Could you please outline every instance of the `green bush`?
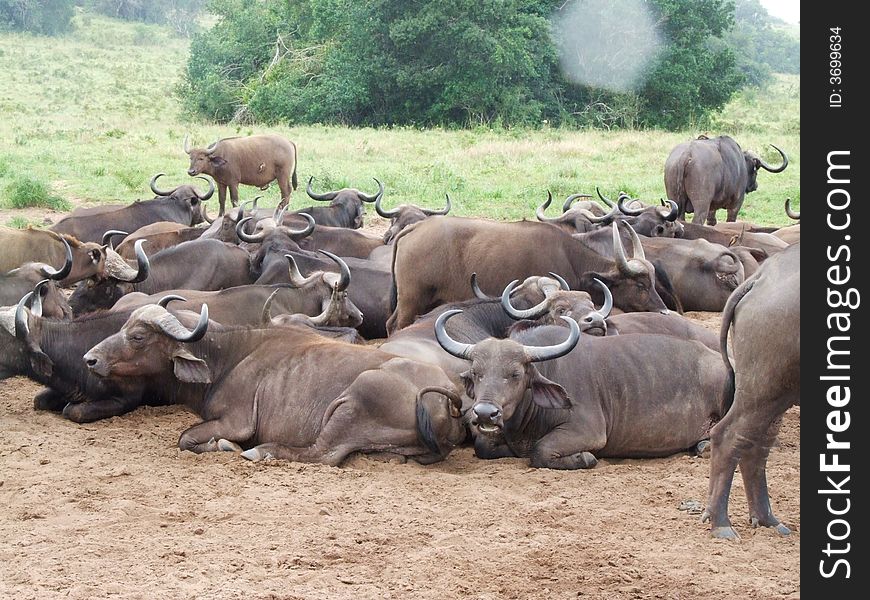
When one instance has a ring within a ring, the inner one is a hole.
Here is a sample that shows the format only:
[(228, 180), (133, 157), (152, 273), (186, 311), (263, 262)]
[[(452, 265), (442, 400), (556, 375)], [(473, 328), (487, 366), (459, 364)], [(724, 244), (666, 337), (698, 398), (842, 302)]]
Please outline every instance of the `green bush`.
[(0, 0), (0, 30), (5, 29), (52, 36), (64, 33), (72, 29), (72, 22), (75, 0)]
[(68, 201), (52, 193), (48, 185), (37, 179), (26, 176), (15, 178), (6, 188), (7, 202), (13, 208), (20, 208), (42, 207), (49, 208), (59, 211), (69, 211), (72, 207)]

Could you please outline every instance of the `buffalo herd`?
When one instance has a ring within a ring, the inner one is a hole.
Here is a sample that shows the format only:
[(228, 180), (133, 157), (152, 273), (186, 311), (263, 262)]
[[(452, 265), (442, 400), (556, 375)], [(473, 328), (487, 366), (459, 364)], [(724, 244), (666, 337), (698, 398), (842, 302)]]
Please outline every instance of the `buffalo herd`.
[[(605, 457), (655, 457), (710, 448), (711, 476), (706, 512), (714, 537), (736, 538), (727, 511), (731, 482), (738, 464), (745, 484), (751, 524), (789, 531), (772, 513), (764, 470), (784, 410), (800, 401), (800, 224), (777, 229), (735, 220), (745, 193), (755, 190), (757, 168), (780, 172), (789, 160), (774, 168), (727, 137), (693, 140), (677, 147), (664, 165), (668, 200), (646, 204), (622, 192), (614, 202), (603, 194), (572, 194), (563, 202), (560, 216), (547, 216), (552, 194), (536, 209), (537, 220), (510, 222), (450, 215), (451, 199), (435, 209), (405, 203), (389, 209), (383, 182), (373, 194), (351, 188), (316, 192), (312, 176), (305, 190), (316, 205), (291, 211), (290, 195), (297, 185), (295, 144), (275, 134), (222, 139), (203, 149), (183, 146), (190, 159), (189, 173), (208, 184), (161, 189), (156, 174), (149, 183), (155, 197), (128, 205), (79, 208), (46, 230), (0, 228), (0, 379), (21, 374), (45, 386), (33, 405), (79, 423), (120, 415), (142, 405), (183, 404), (202, 420), (180, 434), (179, 447), (193, 452), (230, 451), (250, 460), (282, 459), (339, 465), (351, 452), (390, 453), (426, 464), (442, 460), (458, 445), (470, 444), (478, 458), (523, 457), (533, 467), (586, 470)], [(239, 200), (239, 184), (265, 188), (276, 180), (282, 197), (274, 210)], [(723, 311), (720, 336), (682, 315), (687, 311)], [(361, 230), (368, 203), (389, 225), (383, 236)], [(205, 207), (216, 188), (220, 206), (213, 219)], [(728, 222), (716, 225), (716, 209), (728, 210)], [(785, 215), (800, 219), (786, 200)]]

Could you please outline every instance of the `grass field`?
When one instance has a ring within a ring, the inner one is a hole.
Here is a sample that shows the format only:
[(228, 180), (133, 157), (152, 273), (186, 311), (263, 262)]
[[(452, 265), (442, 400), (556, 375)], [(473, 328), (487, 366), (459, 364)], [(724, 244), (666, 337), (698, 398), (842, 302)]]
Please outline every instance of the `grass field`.
[[(303, 186), (311, 174), (316, 177), (315, 190), (351, 186), (374, 192), (374, 176), (386, 185), (385, 206), (411, 202), (440, 208), (446, 192), (450, 194), (456, 214), (509, 219), (534, 218), (533, 209), (545, 199), (548, 188), (558, 200), (574, 192), (594, 193), (595, 185), (611, 196), (621, 189), (648, 202), (664, 196), (662, 169), (671, 147), (700, 133), (732, 135), (743, 147), (758, 151), (771, 162), (778, 162), (778, 154), (765, 144), (774, 143), (788, 152), (791, 163), (782, 174), (759, 174), (759, 190), (747, 196), (741, 218), (765, 224), (789, 224), (781, 206), (787, 196), (800, 209), (800, 109), (799, 76), (780, 76), (767, 90), (749, 90), (736, 97), (715, 120), (716, 130), (675, 132), (647, 131), (483, 130), (354, 129), (329, 126), (227, 126), (187, 120), (174, 92), (186, 61), (188, 43), (162, 27), (128, 23), (86, 14), (77, 16), (75, 32), (63, 38), (47, 38), (0, 33), (0, 140), (0, 207), (9, 208), (11, 191), (21, 177), (44, 182), (51, 193), (74, 204), (129, 201), (152, 196), (146, 184), (153, 173), (167, 172), (161, 186), (188, 182), (182, 140), (188, 132), (198, 146), (225, 136), (267, 132), (283, 134), (298, 143), (301, 193), (293, 195), (293, 207), (309, 205)], [(265, 193), (273, 205), (279, 200), (276, 185)], [(253, 197), (255, 189), (242, 190), (242, 198)], [(13, 217), (5, 222), (20, 225), (26, 220)]]

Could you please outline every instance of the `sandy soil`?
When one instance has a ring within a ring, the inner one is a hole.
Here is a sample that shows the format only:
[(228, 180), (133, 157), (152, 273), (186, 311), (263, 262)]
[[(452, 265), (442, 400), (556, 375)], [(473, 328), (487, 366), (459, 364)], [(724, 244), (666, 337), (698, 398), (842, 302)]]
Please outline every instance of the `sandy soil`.
[[(708, 527), (678, 508), (683, 500), (705, 501), (709, 461), (686, 454), (655, 460), (603, 460), (591, 471), (566, 472), (529, 469), (524, 459), (477, 460), (470, 448), (459, 448), (443, 463), (427, 466), (381, 462), (357, 456), (340, 468), (277, 461), (254, 464), (230, 454), (196, 455), (176, 449), (177, 436), (198, 419), (180, 407), (142, 408), (126, 416), (80, 426), (53, 414), (33, 412), (31, 401), (39, 387), (21, 378), (0, 382), (0, 598), (171, 598), (175, 599), (456, 598), (500, 599), (635, 598), (798, 598), (800, 594), (799, 409), (790, 409), (768, 467), (774, 510), (796, 533), (784, 539), (769, 530), (751, 530), (739, 475), (732, 491), (731, 515), (743, 541), (735, 543), (709, 539)], [(715, 329), (719, 314), (693, 313), (692, 317)]]

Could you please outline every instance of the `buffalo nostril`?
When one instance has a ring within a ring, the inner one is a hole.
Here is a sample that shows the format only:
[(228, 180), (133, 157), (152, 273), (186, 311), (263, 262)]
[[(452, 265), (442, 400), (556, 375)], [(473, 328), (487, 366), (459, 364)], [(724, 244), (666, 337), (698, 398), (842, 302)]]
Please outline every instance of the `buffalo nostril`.
[(85, 360), (88, 367), (93, 367), (97, 365), (98, 360), (94, 358), (89, 358)]
[(592, 323), (594, 320), (594, 318), (590, 316), (587, 317), (583, 320), (587, 323)]

